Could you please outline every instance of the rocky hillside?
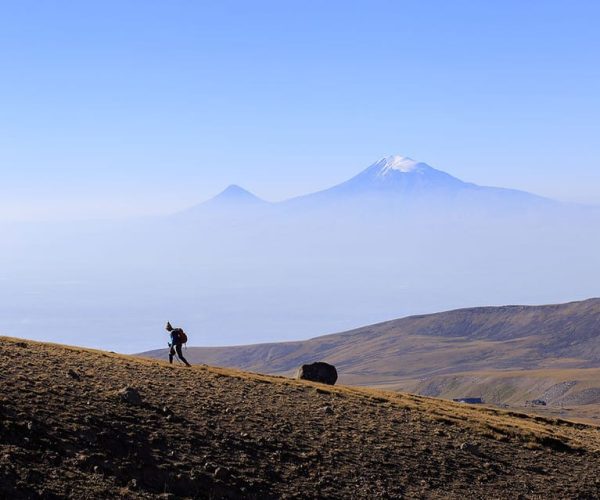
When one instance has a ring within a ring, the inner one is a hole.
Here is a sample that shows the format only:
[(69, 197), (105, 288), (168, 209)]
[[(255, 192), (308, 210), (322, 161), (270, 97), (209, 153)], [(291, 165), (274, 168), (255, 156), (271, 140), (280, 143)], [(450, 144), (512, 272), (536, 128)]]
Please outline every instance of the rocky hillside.
[(600, 489), (600, 434), (596, 427), (450, 403), (429, 398), (344, 387), (330, 387), (287, 379), (199, 366), (190, 368), (126, 356), (1, 337), (0, 346), (0, 498), (305, 498), (310, 497), (339, 498), (594, 498)]

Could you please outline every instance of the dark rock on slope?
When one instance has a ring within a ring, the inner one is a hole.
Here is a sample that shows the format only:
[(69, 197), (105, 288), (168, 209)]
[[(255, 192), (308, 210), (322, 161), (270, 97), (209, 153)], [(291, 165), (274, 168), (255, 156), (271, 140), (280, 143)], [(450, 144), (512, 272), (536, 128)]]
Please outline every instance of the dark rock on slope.
[(302, 365), (298, 370), (296, 378), (302, 380), (306, 380), (331, 385), (335, 385), (338, 378), (337, 370), (334, 366), (323, 362), (316, 362), (314, 363)]

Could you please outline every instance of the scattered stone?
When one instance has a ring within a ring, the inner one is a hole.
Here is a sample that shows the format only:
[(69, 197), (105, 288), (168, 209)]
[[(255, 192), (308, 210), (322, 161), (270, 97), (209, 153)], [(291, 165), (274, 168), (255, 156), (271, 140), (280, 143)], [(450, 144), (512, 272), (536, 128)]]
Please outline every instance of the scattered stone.
[(81, 378), (81, 376), (76, 372), (72, 369), (70, 369), (67, 371), (67, 375), (71, 378), (76, 380), (80, 380)]
[(139, 406), (137, 405), (141, 405), (142, 401), (141, 397), (139, 393), (135, 388), (130, 387), (126, 387), (116, 392), (116, 395), (123, 401), (129, 404)]
[(334, 414), (334, 411), (332, 407), (330, 406), (326, 406), (322, 409), (324, 413), (330, 415)]
[(334, 366), (324, 362), (314, 362), (316, 363), (302, 365), (299, 369), (296, 376), (297, 379), (306, 380), (332, 385), (336, 383), (338, 376), (336, 368)]
[(204, 469), (208, 472), (212, 472), (214, 473), (218, 467), (213, 463), (211, 462), (206, 462), (204, 465)]
[(79, 438), (84, 442), (88, 444), (92, 444), (92, 443), (96, 442), (97, 437), (97, 433), (90, 429), (86, 429), (79, 433)]
[(474, 443), (464, 442), (465, 443), (461, 443), (460, 448), (461, 451), (470, 452), (468, 453), (478, 454), (479, 452), (479, 447), (478, 445)]
[(43, 455), (43, 459), (44, 459), (49, 463), (53, 465), (57, 465), (61, 462), (61, 458), (59, 454), (57, 453), (51, 452), (47, 452)]
[(214, 472), (214, 477), (219, 480), (223, 481), (227, 480), (230, 476), (230, 474), (229, 470), (223, 467), (217, 467), (215, 471)]
[(190, 476), (190, 480), (195, 481), (202, 479), (204, 475), (203, 471), (197, 468), (194, 468), (190, 471), (189, 478)]
[(44, 479), (44, 475), (38, 471), (36, 470), (27, 470), (25, 474), (25, 478), (27, 482), (31, 484), (34, 483), (41, 483)]

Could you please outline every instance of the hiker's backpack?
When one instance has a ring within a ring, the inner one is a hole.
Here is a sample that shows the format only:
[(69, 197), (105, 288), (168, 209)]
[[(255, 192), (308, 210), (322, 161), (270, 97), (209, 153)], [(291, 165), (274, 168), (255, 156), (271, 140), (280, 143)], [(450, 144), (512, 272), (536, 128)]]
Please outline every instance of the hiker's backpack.
[(176, 331), (178, 342), (182, 344), (186, 344), (188, 340), (188, 338), (186, 334), (182, 329), (178, 328), (177, 327)]

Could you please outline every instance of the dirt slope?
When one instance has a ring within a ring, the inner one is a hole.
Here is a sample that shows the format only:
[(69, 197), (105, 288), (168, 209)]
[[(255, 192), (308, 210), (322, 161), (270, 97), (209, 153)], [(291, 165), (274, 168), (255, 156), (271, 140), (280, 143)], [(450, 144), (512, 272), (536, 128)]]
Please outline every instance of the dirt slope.
[[(341, 387), (334, 388), (291, 380), (199, 366), (188, 369), (151, 360), (0, 337), (0, 498), (166, 498), (185, 497), (208, 498), (465, 498), (591, 498), (600, 495), (600, 432), (596, 427), (460, 405), (428, 398)], [(127, 402), (116, 392), (127, 386), (137, 389), (142, 404)]]

